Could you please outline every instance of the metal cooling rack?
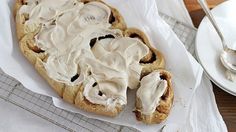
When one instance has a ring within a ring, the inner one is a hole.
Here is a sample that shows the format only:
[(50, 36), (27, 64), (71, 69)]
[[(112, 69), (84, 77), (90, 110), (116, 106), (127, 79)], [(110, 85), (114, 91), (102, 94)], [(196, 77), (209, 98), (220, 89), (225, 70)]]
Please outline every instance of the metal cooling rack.
[[(121, 126), (106, 122), (88, 118), (82, 115), (74, 113), (58, 108), (54, 106), (51, 98), (43, 95), (37, 94), (23, 87), (20, 82), (7, 75), (0, 69), (0, 99), (5, 100), (5, 101), (21, 108), (46, 120), (68, 131), (83, 131), (88, 132), (86, 131), (107, 132), (125, 132), (129, 131), (133, 132), (137, 132), (138, 130), (129, 127)], [(196, 32), (194, 28), (189, 27), (184, 24), (179, 22), (172, 18), (161, 13), (160, 12), (161, 17), (167, 22), (180, 39), (185, 45), (187, 49), (190, 53), (194, 54), (194, 43)]]

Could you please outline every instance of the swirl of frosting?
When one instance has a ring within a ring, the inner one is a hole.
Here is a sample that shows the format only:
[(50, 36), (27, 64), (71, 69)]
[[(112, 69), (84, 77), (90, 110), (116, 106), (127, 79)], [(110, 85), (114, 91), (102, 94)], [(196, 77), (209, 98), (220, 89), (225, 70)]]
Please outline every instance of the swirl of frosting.
[(139, 89), (138, 89), (136, 94), (139, 99), (140, 99), (142, 106), (141, 112), (146, 115), (151, 115), (155, 110), (158, 105), (159, 107), (159, 102), (162, 95), (163, 95), (167, 88), (167, 81), (160, 78), (160, 73), (156, 71), (155, 71), (146, 76), (142, 78), (141, 83), (141, 85)]
[[(88, 91), (84, 90), (84, 96), (92, 102), (96, 103), (110, 106), (118, 103), (122, 105), (127, 103), (126, 98), (127, 87), (137, 87), (139, 83), (139, 79), (141, 71), (141, 68), (138, 63), (143, 56), (147, 54), (148, 50), (146, 46), (140, 41), (132, 38), (121, 37), (114, 39), (107, 39), (101, 40), (96, 43), (92, 49), (92, 51), (96, 59), (87, 57), (89, 58), (84, 57), (84, 59), (79, 62), (81, 69), (85, 69), (83, 75), (85, 76), (85, 80), (88, 78), (93, 78), (91, 83), (91, 81), (84, 82), (85, 86)], [(96, 87), (91, 85), (96, 84)], [(133, 74), (134, 71), (137, 74)], [(101, 98), (103, 100), (98, 100)]]

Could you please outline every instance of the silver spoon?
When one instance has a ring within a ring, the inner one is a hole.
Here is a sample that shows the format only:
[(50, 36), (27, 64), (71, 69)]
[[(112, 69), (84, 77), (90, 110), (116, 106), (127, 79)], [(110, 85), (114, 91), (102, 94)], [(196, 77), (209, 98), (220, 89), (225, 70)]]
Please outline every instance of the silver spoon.
[(225, 68), (234, 73), (236, 73), (236, 50), (231, 49), (227, 46), (226, 41), (216, 22), (212, 14), (209, 9), (205, 0), (198, 0), (198, 2), (203, 9), (206, 14), (206, 15), (212, 24), (219, 36), (222, 42), (223, 51), (222, 52), (220, 56), (220, 59)]

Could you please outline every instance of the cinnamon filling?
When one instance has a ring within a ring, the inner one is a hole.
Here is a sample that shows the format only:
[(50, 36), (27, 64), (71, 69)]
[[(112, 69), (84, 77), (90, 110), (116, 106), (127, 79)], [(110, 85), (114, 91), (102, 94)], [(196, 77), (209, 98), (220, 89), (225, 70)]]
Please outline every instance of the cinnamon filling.
[[(167, 96), (166, 94), (167, 94), (169, 89), (167, 87), (167, 89), (163, 95), (161, 97), (162, 100), (166, 100)], [(162, 80), (166, 80), (167, 82), (167, 75), (163, 74), (161, 74), (160, 77)]]
[(87, 72), (89, 76), (90, 75), (93, 73), (90, 71)]
[(142, 37), (139, 37), (141, 36), (135, 33), (133, 33), (129, 35), (129, 37), (134, 38), (138, 38), (139, 39), (144, 43), (145, 43)]
[(113, 12), (112, 11), (109, 18), (109, 22), (111, 25), (114, 21), (115, 23), (115, 18), (113, 14)]
[(85, 1), (82, 3), (86, 4), (90, 2), (91, 1)]
[(167, 76), (165, 74), (161, 74), (160, 77), (162, 80), (167, 80)]
[(44, 53), (45, 51), (36, 46), (31, 44), (28, 42), (27, 42), (29, 49), (30, 49), (36, 53)]
[(29, 20), (29, 14), (25, 13), (22, 14), (24, 19), (22, 23), (23, 24), (24, 24), (26, 23), (24, 22)]
[(154, 63), (153, 62), (157, 60), (155, 59), (157, 59), (155, 54), (152, 52), (152, 56), (151, 59), (150, 59), (146, 61), (141, 60), (140, 63), (146, 64), (150, 63)]
[(91, 48), (94, 46), (97, 40), (97, 38), (92, 38), (94, 39), (91, 39), (89, 44)]
[(79, 74), (77, 74), (71, 78), (71, 82), (74, 82), (79, 76)]
[(165, 94), (162, 96), (161, 97), (162, 100), (166, 100), (167, 96), (165, 96)]
[(116, 38), (111, 34), (109, 34), (104, 36), (98, 37), (98, 40), (100, 40), (108, 38)]
[(151, 73), (142, 73), (139, 80), (141, 81), (143, 77), (147, 76), (147, 75)]
[(29, 5), (27, 4), (29, 3), (24, 0), (23, 0), (20, 2), (24, 5)]
[(168, 96), (169, 90), (169, 88), (167, 88), (165, 92), (161, 97), (162, 100), (166, 100)]
[(97, 82), (96, 82), (91, 86), (93, 87), (97, 86)]
[(98, 93), (99, 96), (102, 96), (103, 94), (100, 90)]
[(25, 21), (29, 20), (29, 14), (23, 14), (25, 18)]
[(97, 37), (99, 38), (94, 38), (90, 40), (90, 44), (89, 42), (91, 48), (93, 48), (93, 47), (95, 44), (97, 40), (102, 40), (108, 38), (114, 38), (116, 37), (111, 34), (108, 34), (108, 35)]
[(34, 48), (31, 48), (34, 52), (39, 53), (44, 53), (45, 51), (41, 49), (36, 46), (32, 47)]
[(140, 112), (136, 110), (133, 111), (133, 112), (135, 115), (137, 120), (140, 121), (141, 121), (141, 112)]
[(56, 20), (53, 20), (51, 23), (51, 25), (56, 25)]

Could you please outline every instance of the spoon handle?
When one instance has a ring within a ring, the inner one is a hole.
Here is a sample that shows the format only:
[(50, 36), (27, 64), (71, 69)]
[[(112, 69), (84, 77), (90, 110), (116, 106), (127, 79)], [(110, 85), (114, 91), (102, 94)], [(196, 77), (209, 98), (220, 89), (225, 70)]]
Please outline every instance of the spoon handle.
[(206, 14), (206, 15), (212, 24), (219, 36), (222, 42), (222, 45), (224, 50), (228, 49), (227, 44), (226, 46), (226, 42), (223, 35), (218, 26), (212, 14), (209, 9), (207, 4), (205, 0), (198, 0), (198, 2), (203, 9)]

